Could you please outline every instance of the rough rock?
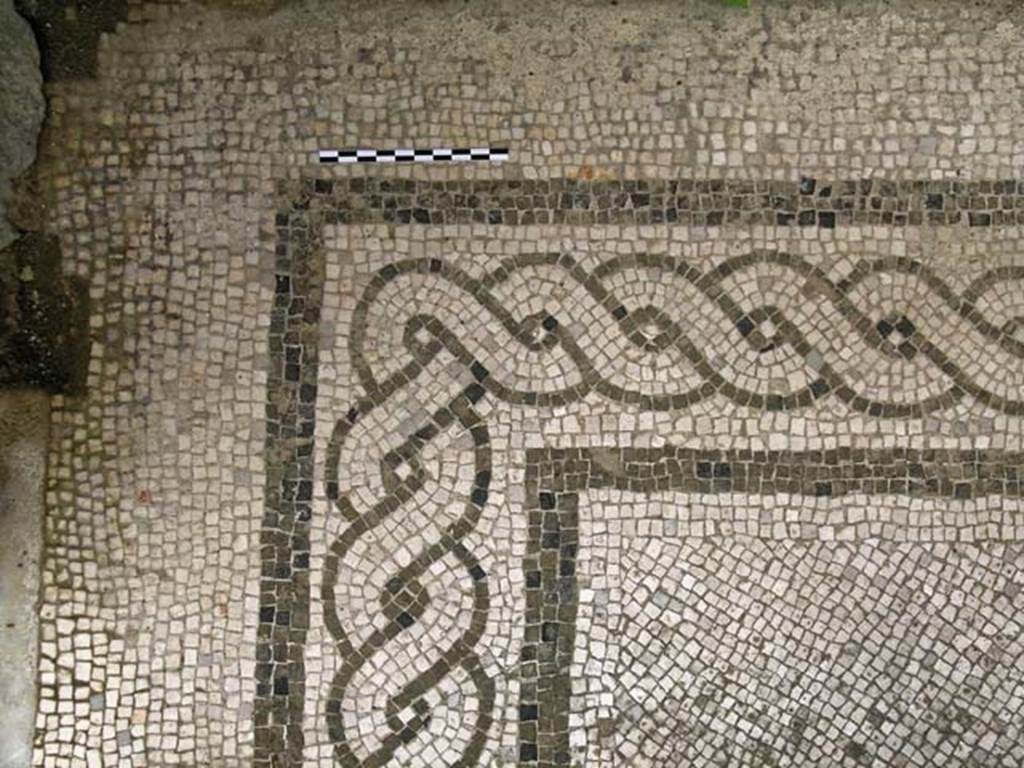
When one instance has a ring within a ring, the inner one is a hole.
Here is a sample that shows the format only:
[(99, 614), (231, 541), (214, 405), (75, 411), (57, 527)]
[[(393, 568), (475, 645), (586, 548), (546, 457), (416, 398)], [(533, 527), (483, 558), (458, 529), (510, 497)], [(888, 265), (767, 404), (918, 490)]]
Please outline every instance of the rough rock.
[(36, 157), (37, 139), (45, 113), (39, 50), (28, 22), (17, 13), (12, 0), (0, 0), (0, 248), (8, 246), (18, 234), (7, 218), (7, 204), (11, 191), (11, 181), (30, 167)]

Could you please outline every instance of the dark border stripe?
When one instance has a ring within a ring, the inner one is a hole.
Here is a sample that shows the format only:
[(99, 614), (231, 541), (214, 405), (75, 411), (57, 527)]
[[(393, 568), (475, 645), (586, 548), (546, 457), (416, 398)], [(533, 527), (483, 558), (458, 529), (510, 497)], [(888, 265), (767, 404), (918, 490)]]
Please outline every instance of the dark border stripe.
[(305, 683), (304, 646), (309, 623), (309, 567), (319, 329), (322, 277), (316, 261), (315, 233), (303, 227), (287, 228), (288, 217), (278, 231), (275, 276), (276, 282), (269, 337), (269, 367), (267, 388), (265, 461), (266, 469), (265, 509), (260, 536), (261, 572), (256, 657), (257, 688), (254, 704), (254, 765), (258, 768), (298, 768), (302, 765)]
[[(513, 180), (474, 180), (446, 181), (355, 177), (309, 181), (310, 192), (323, 197), (324, 208), (336, 211), (338, 223), (483, 223), (517, 225), (555, 223), (589, 224), (668, 223), (704, 226), (731, 224), (832, 227), (852, 225), (929, 226), (989, 226), (1024, 225), (1024, 181), (944, 181), (824, 180), (805, 178), (798, 182), (680, 179), (659, 181)], [(505, 149), (490, 149), (490, 160), (508, 157)], [(415, 150), (416, 159), (429, 157), (431, 150)], [(433, 160), (452, 158), (450, 154), (441, 158), (435, 150)]]
[(525, 581), (525, 634), (521, 653), (522, 667), (519, 711), (519, 762), (525, 766), (566, 766), (571, 764), (568, 738), (572, 683), (570, 673), (573, 658), (578, 601), (576, 559), (579, 543), (578, 512), (578, 496), (571, 494), (556, 495), (540, 489), (535, 476), (527, 478), (527, 499), (528, 541), (523, 566)]
[(842, 448), (819, 451), (700, 450), (677, 448), (651, 449), (615, 449), (563, 450), (546, 458), (542, 489), (557, 492), (572, 492), (580, 478), (586, 478), (586, 488), (604, 487), (647, 493), (663, 490), (705, 493), (787, 494), (838, 497), (850, 494), (893, 494), (912, 497), (935, 497), (965, 500), (990, 495), (1012, 498), (1024, 497), (1024, 452), (972, 450), (862, 449)]

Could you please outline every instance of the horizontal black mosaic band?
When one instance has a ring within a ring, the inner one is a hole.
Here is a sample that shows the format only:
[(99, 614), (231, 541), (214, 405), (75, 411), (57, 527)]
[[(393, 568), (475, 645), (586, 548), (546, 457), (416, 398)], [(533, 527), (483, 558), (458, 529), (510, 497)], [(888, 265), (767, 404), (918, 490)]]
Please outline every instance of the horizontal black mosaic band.
[(818, 496), (840, 496), (853, 493), (902, 495), (967, 499), (990, 495), (1020, 498), (1024, 493), (1024, 454), (1016, 452), (896, 449), (869, 450), (845, 448), (821, 451), (702, 450), (669, 448), (657, 449), (558, 450), (546, 455), (539, 481), (553, 492), (573, 492), (583, 488), (606, 487), (645, 493), (668, 490), (685, 492), (770, 494), (779, 493)]
[(503, 180), (434, 181), (355, 177), (351, 178), (307, 180), (304, 194), (322, 197), (322, 207), (334, 212), (333, 223), (478, 223), (517, 225), (540, 224), (624, 224), (673, 223), (704, 226), (728, 224), (813, 226), (831, 228), (840, 225), (880, 225), (903, 226), (938, 225), (989, 226), (1024, 225), (1024, 181), (947, 181), (821, 180), (806, 178), (799, 182), (683, 179), (662, 181)]

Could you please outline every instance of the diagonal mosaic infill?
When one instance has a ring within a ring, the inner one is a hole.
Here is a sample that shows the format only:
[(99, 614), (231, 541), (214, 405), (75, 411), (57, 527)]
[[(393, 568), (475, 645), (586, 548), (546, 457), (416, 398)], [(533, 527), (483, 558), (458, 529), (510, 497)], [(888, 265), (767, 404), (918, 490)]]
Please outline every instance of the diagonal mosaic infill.
[[(343, 182), (315, 180), (287, 192), (293, 204), (276, 214), (278, 270), (270, 337), (271, 371), (268, 381), (267, 502), (261, 537), (262, 574), (257, 659), (256, 764), (299, 766), (304, 761), (305, 647), (310, 609), (310, 516), (316, 463), (326, 463), (327, 496), (350, 525), (334, 544), (324, 566), (327, 585), (337, 578), (336, 564), (364, 532), (383, 523), (422, 488), (421, 452), (453, 425), (472, 435), (476, 465), (467, 503), (443, 537), (390, 580), (380, 604), (387, 622), (367, 645), (357, 648), (333, 620), (333, 596), (324, 589), (325, 615), (343, 661), (325, 706), (335, 761), (342, 766), (399, 764), (431, 728), (431, 691), (447, 676), (463, 672), (479, 703), (459, 764), (474, 765), (487, 745), (495, 718), (493, 684), (477, 659), (490, 599), (488, 574), (465, 541), (488, 502), (491, 469), (488, 423), (476, 410), (483, 399), (530, 407), (557, 407), (596, 394), (645, 411), (682, 411), (713, 396), (769, 412), (799, 410), (832, 399), (873, 418), (917, 418), (971, 398), (1014, 417), (1024, 412), (1020, 399), (985, 386), (903, 316), (869, 317), (845, 298), (860, 278), (882, 269), (924, 276), (939, 298), (991, 345), (1010, 354), (1020, 354), (1015, 324), (994, 324), (976, 308), (979, 298), (995, 283), (1019, 278), (1019, 269), (994, 270), (958, 294), (911, 259), (883, 259), (838, 283), (793, 255), (757, 253), (735, 259), (716, 273), (698, 273), (681, 261), (661, 256), (614, 258), (590, 273), (563, 254), (513, 259), (481, 280), (436, 257), (400, 260), (381, 269), (369, 286), (349, 333), (363, 395), (337, 423), (327, 457), (313, 456), (324, 263), (323, 226), (361, 223), (646, 223), (786, 223), (831, 228), (836, 222), (923, 225), (991, 224), (1014, 205), (998, 198), (1014, 190), (949, 186), (803, 182), (795, 185), (715, 183), (444, 182), (350, 179)], [(525, 624), (516, 759), (526, 765), (567, 765), (572, 751), (573, 681), (569, 671), (577, 652), (578, 560), (589, 544), (582, 535), (578, 493), (600, 488), (649, 493), (776, 495), (840, 500), (859, 495), (965, 500), (1020, 497), (1020, 453), (996, 450), (839, 449), (832, 451), (734, 451), (622, 448), (602, 452), (542, 450), (527, 455), (527, 550), (523, 563)], [(627, 308), (603, 283), (619, 271), (640, 267), (683, 278), (698, 287), (758, 355), (787, 344), (806, 357), (815, 351), (806, 336), (771, 307), (747, 312), (714, 286), (729, 273), (759, 263), (783, 265), (816, 283), (869, 344), (887, 355), (928, 360), (950, 375), (953, 386), (919, 400), (888, 404), (858, 391), (826, 365), (796, 393), (758, 395), (717, 374), (662, 307)], [(510, 336), (534, 352), (563, 351), (582, 374), (572, 387), (517, 389), (491, 370), (457, 334), (432, 317), (420, 316), (405, 329), (407, 360), (392, 375), (377, 377), (360, 351), (369, 333), (358, 314), (389, 283), (410, 274), (446, 281), (470, 293), (501, 320)], [(431, 601), (421, 579), (442, 557), (457, 558), (471, 583), (476, 619), (449, 652), (387, 704), (385, 728), (375, 748), (368, 751), (347, 725), (339, 703), (366, 656), (416, 625)], [(521, 321), (490, 296), (515, 271), (548, 266), (563, 268), (586, 290), (630, 344), (649, 353), (676, 350), (700, 372), (703, 382), (683, 390), (646, 396), (612, 385), (574, 341), (566, 317), (537, 313)], [(354, 425), (383, 407), (443, 354), (453, 357), (475, 381), (416, 428), (380, 464), (386, 494), (368, 515), (354, 512), (335, 476), (339, 448)], [(781, 524), (784, 537), (828, 542), (834, 533), (829, 522), (780, 518), (723, 524), (717, 534), (769, 535)], [(915, 538), (905, 521), (879, 518), (865, 522), (870, 535), (887, 535), (898, 529)], [(1016, 539), (1019, 526), (990, 523), (978, 537)], [(662, 737), (653, 725), (637, 746), (621, 746), (607, 764)], [(955, 539), (975, 527), (962, 519), (947, 526)], [(924, 539), (945, 521), (924, 521)], [(441, 760), (426, 745), (421, 762)]]
[[(611, 638), (607, 650), (593, 642), (574, 659), (583, 668), (600, 660), (610, 667), (610, 682), (599, 691), (614, 703), (600, 710), (595, 690), (590, 705), (574, 700), (574, 711), (595, 713), (593, 721), (574, 723), (570, 736), (585, 765), (618, 766), (644, 758), (658, 765), (712, 764), (729, 760), (744, 765), (772, 764), (989, 765), (1018, 761), (1022, 647), (1015, 617), (1020, 611), (1019, 585), (1024, 558), (1019, 542), (924, 546), (874, 540), (831, 543), (745, 539), (668, 541), (655, 550), (656, 540), (633, 540), (618, 556), (621, 579), (607, 591), (630, 596), (617, 617), (601, 605), (579, 608), (595, 635)], [(614, 738), (606, 738), (609, 723), (616, 723)]]
[[(576, 725), (590, 765), (622, 765), (641, 754), (661, 765), (691, 764), (693, 760), (738, 759), (771, 764), (790, 759), (841, 759), (875, 753), (892, 731), (925, 734), (937, 720), (946, 740), (961, 734), (951, 722), (965, 717), (991, 745), (976, 758), (1012, 743), (1003, 718), (1024, 719), (1019, 665), (1024, 651), (1012, 622), (987, 656), (988, 643), (976, 630), (977, 621), (988, 621), (979, 606), (958, 604), (952, 596), (966, 578), (987, 590), (1005, 619), (1016, 609), (1024, 567), (1024, 549), (1017, 543), (974, 548), (986, 565), (982, 574), (969, 574), (970, 550), (952, 548), (946, 558), (925, 546), (846, 539), (837, 551), (882, 551), (891, 577), (865, 585), (861, 571), (870, 559), (828, 557), (816, 525), (795, 526), (771, 542), (774, 525), (787, 526), (785, 513), (768, 522), (766, 536), (731, 540), (713, 527), (696, 536), (668, 537), (661, 570), (629, 571), (632, 588), (620, 588), (625, 599), (637, 600), (637, 610), (613, 623), (602, 608), (593, 609), (587, 625), (606, 623), (600, 642), (614, 644), (617, 636), (636, 628), (633, 662), (614, 672), (617, 685), (630, 678), (645, 685), (607, 690), (617, 705), (600, 707), (600, 696), (575, 696), (570, 670), (589, 644), (577, 639), (580, 560), (590, 561), (580, 495), (607, 489), (639, 495), (708, 491), (714, 481), (721, 492), (823, 494), (821, 474), (847, 480), (827, 489), (830, 495), (893, 491), (885, 477), (905, 478), (896, 492), (940, 496), (1003, 491), (979, 478), (1018, 474), (1021, 455), (993, 453), (991, 462), (978, 452), (892, 451), (837, 451), (825, 465), (819, 453), (698, 451), (683, 449), (536, 449), (526, 452), (526, 510), (529, 540), (523, 566), (526, 588), (526, 627), (522, 649), (519, 764), (547, 768), (573, 764), (571, 717), (579, 710), (605, 712), (589, 723)], [(842, 593), (858, 594), (881, 607), (841, 622), (843, 642), (797, 639), (798, 655), (786, 649), (803, 621), (837, 611)], [(800, 586), (803, 576), (795, 571), (781, 590), (765, 589), (759, 576), (780, 565), (814, 575), (830, 588), (821, 605), (813, 605), (814, 583)], [(949, 682), (954, 668), (967, 666), (978, 679), (974, 685), (958, 684), (950, 702), (924, 692)], [(607, 560), (584, 574), (591, 591), (607, 591)], [(862, 694), (840, 679), (854, 669), (864, 669), (869, 690)], [(954, 600), (939, 616), (929, 614), (930, 593)], [(678, 669), (693, 688), (663, 685), (669, 669)], [(756, 636), (756, 653), (730, 656), (730, 644), (743, 645)], [(841, 722), (831, 723), (819, 704), (820, 691), (830, 692), (830, 710)], [(760, 458), (754, 478), (735, 471), (753, 458)], [(612, 726), (624, 722), (633, 727), (614, 744)], [(729, 586), (728, 577), (743, 570), (747, 588)], [(769, 669), (760, 653), (767, 643), (777, 648)], [(750, 623), (751, 593), (765, 614)], [(906, 477), (928, 479), (915, 489), (906, 488)], [(824, 744), (844, 740), (848, 742), (832, 754)], [(917, 696), (925, 696), (927, 711), (914, 710)], [(886, 616), (890, 604), (911, 612)], [(896, 685), (897, 702), (882, 703)], [(813, 685), (798, 682), (803, 675), (814, 675)], [(653, 663), (653, 654), (664, 654), (665, 665)], [(885, 643), (900, 647), (888, 658)], [(780, 482), (761, 483), (760, 477), (778, 477)], [(955, 631), (964, 641), (959, 646), (950, 639)], [(695, 581), (688, 568), (705, 572)], [(714, 619), (700, 618), (702, 605)], [(711, 562), (724, 555), (720, 571)], [(734, 733), (737, 721), (750, 727)], [(718, 591), (717, 603), (705, 602)]]

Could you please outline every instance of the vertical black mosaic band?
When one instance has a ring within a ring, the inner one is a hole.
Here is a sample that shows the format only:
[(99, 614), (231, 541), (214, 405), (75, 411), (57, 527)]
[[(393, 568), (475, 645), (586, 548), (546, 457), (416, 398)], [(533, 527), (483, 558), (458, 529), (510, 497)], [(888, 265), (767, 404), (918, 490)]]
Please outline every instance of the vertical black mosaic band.
[(519, 759), (521, 765), (542, 768), (570, 765), (568, 737), (572, 682), (570, 672), (574, 648), (578, 594), (576, 576), (576, 560), (579, 543), (578, 496), (571, 494), (558, 494), (541, 489), (536, 475), (526, 479), (528, 504), (528, 544), (523, 566), (526, 581), (525, 634), (521, 655), (522, 669), (519, 714)]
[(306, 217), (278, 214), (275, 254), (275, 292), (270, 327), (266, 417), (266, 499), (260, 538), (261, 560), (260, 600), (256, 666), (257, 688), (254, 708), (255, 768), (296, 768), (301, 765), (304, 742), (302, 729), (305, 688), (304, 645), (309, 623), (309, 565), (311, 508), (313, 481), (317, 354), (322, 286), (316, 246), (319, 232), (309, 227)]

